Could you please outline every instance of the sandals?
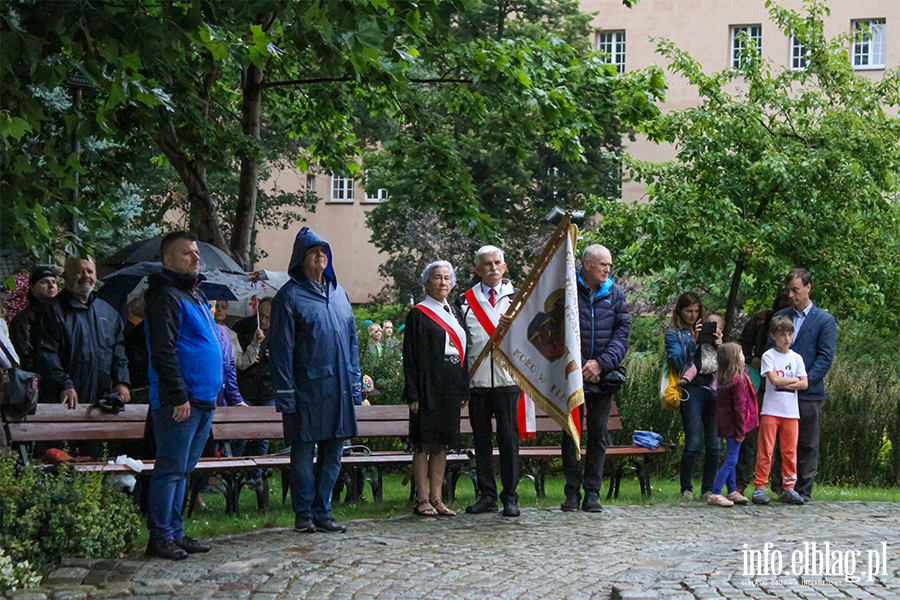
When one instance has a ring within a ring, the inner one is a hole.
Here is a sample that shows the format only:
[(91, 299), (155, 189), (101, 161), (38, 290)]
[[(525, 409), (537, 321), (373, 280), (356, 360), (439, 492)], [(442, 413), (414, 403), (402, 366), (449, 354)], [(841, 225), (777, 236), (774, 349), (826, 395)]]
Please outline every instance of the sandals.
[(438, 515), (451, 517), (456, 516), (456, 512), (449, 510), (440, 498), (436, 500), (430, 500), (430, 502), (433, 507)]
[[(414, 514), (418, 516), (433, 517), (438, 516), (439, 512), (437, 510), (428, 499), (416, 499), (414, 507)], [(426, 505), (427, 505), (427, 508), (421, 508)]]

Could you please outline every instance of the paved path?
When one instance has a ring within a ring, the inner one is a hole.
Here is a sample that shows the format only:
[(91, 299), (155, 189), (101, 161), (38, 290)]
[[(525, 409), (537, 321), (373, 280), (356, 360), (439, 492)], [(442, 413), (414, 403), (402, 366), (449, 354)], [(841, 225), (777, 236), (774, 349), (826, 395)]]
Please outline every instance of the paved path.
[[(529, 600), (543, 598), (591, 599), (596, 598), (862, 598), (900, 599), (900, 505), (885, 503), (814, 503), (801, 507), (781, 506), (718, 509), (697, 502), (680, 505), (608, 507), (601, 514), (563, 513), (558, 510), (525, 509), (519, 519), (505, 519), (496, 514), (429, 520), (412, 516), (350, 522), (349, 533), (304, 535), (283, 528), (217, 539), (212, 552), (175, 563), (136, 555), (131, 560), (109, 561), (70, 560), (46, 578), (44, 588), (12, 596), (17, 600), (76, 600), (132, 597), (141, 600), (208, 597), (235, 600), (341, 599), (345, 600), (489, 598)], [(804, 550), (804, 543), (829, 544), (831, 566), (841, 557), (845, 572), (854, 570), (858, 581), (850, 582), (841, 576), (790, 575), (792, 552)], [(745, 549), (764, 552), (767, 541), (782, 554), (785, 573), (780, 576), (744, 574)], [(869, 581), (869, 551), (886, 556), (887, 566)]]

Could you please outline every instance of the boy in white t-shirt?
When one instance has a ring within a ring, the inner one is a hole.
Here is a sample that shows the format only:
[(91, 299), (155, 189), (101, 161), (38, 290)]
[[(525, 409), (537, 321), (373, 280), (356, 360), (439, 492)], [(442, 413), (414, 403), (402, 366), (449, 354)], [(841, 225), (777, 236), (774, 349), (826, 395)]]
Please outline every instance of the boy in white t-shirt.
[(782, 462), (783, 492), (780, 498), (781, 503), (804, 504), (803, 498), (794, 490), (797, 479), (796, 470), (799, 421), (799, 408), (797, 390), (805, 390), (807, 386), (807, 374), (802, 357), (790, 349), (794, 332), (794, 325), (790, 317), (778, 316), (771, 320), (770, 333), (775, 342), (775, 347), (765, 352), (762, 357), (761, 375), (766, 376), (766, 387), (760, 421), (755, 487), (752, 498), (753, 504), (769, 504), (765, 488), (768, 481), (776, 435), (780, 434), (780, 446)]

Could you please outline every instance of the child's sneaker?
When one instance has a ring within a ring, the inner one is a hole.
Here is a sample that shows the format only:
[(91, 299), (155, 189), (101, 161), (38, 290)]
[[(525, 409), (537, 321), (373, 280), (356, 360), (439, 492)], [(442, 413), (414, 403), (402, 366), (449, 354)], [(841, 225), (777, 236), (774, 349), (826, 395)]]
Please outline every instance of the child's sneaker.
[(787, 489), (789, 490), (784, 490), (780, 497), (780, 502), (785, 503), (796, 505), (800, 505), (804, 504), (803, 498), (793, 489)]
[(692, 492), (691, 490), (686, 490), (681, 494), (680, 498), (680, 502), (689, 502), (693, 501), (693, 497)]
[(740, 492), (736, 491), (730, 493), (725, 496), (725, 498), (737, 505), (746, 505), (750, 503), (749, 499), (743, 496)]
[(719, 494), (708, 493), (707, 500), (707, 504), (711, 506), (728, 507), (734, 506), (734, 502)]
[(768, 497), (764, 488), (758, 488), (754, 490), (752, 496), (752, 500), (753, 504), (762, 505), (767, 505), (770, 501)]

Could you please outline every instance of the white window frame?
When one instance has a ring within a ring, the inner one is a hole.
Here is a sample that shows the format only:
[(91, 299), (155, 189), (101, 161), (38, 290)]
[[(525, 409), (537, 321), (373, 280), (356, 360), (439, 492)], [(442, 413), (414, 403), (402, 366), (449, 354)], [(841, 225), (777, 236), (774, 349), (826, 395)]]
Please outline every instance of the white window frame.
[(762, 28), (761, 24), (752, 24), (748, 25), (734, 25), (730, 26), (730, 65), (732, 69), (740, 69), (743, 60), (744, 42), (736, 37), (739, 32), (746, 32), (749, 39), (755, 41), (757, 49), (761, 54), (762, 48)]
[(376, 195), (372, 196), (367, 191), (365, 194), (365, 201), (370, 202), (377, 203), (386, 201), (388, 198), (388, 190), (385, 188), (380, 188), (376, 190)]
[[(876, 69), (884, 69), (886, 65), (886, 21), (883, 17), (875, 19), (863, 19), (851, 21), (852, 44), (851, 49), (851, 57), (853, 68), (857, 70)], [(862, 31), (861, 25), (868, 26), (868, 31)]]
[(606, 62), (615, 66), (620, 74), (625, 71), (626, 48), (626, 30), (598, 30), (596, 40), (596, 49), (606, 54)]
[(353, 203), (355, 192), (355, 179), (336, 176), (332, 174), (330, 201), (334, 203)]
[(790, 40), (790, 64), (791, 70), (798, 71), (805, 71), (807, 67), (808, 56), (809, 52), (803, 44), (798, 41), (795, 35), (791, 35)]

